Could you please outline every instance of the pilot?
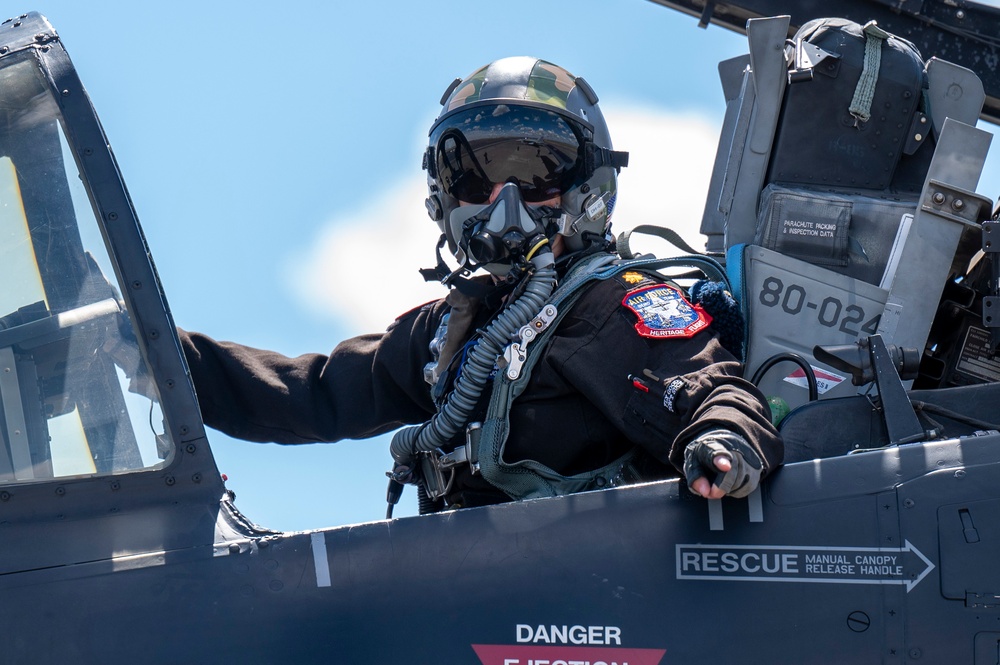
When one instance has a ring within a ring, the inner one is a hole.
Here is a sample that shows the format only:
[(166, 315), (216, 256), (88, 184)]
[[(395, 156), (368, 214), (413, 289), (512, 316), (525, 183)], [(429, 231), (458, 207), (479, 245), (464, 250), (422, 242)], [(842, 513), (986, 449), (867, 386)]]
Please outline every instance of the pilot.
[[(586, 81), (549, 62), (527, 57), (500, 59), (453, 83), (445, 93), (442, 111), (431, 127), (423, 165), (428, 177), (427, 211), (442, 230), (437, 267), (423, 272), (451, 287), (447, 297), (402, 313), (386, 331), (342, 341), (331, 353), (292, 357), (179, 331), (206, 424), (242, 440), (293, 444), (365, 438), (396, 430), (390, 446), (395, 463), (390, 476), (390, 504), (406, 483), (418, 485), (422, 512), (569, 493), (645, 480), (682, 476), (693, 493), (710, 498), (747, 496), (782, 459), (782, 446), (761, 393), (741, 377), (741, 365), (723, 345), (709, 312), (647, 266), (617, 260), (610, 230), (618, 174), (628, 154), (614, 150), (595, 93)], [(458, 266), (450, 267), (440, 256), (445, 245)]]

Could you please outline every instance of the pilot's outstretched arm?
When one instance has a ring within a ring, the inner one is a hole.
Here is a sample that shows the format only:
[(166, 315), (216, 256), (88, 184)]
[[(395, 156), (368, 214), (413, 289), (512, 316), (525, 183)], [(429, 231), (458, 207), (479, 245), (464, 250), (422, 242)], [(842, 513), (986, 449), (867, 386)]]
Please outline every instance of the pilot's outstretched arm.
[(230, 342), (220, 342), (201, 334), (179, 330), (180, 340), (188, 363), (206, 425), (243, 440), (289, 444), (336, 441), (347, 438), (368, 438), (404, 425), (424, 422), (435, 412), (422, 369), (430, 360), (429, 342), (438, 326), (445, 304), (439, 300), (401, 315), (385, 333), (364, 335), (341, 342), (330, 355), (306, 354), (295, 358)]

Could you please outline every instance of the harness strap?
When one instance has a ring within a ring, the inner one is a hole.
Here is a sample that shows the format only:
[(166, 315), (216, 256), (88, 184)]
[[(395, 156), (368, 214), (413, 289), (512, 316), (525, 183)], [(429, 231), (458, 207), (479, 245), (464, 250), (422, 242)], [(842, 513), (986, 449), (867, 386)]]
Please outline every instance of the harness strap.
[(884, 40), (891, 35), (876, 25), (875, 21), (871, 21), (864, 26), (863, 31), (867, 38), (862, 72), (848, 111), (860, 122), (865, 122), (870, 118), (871, 106), (873, 101), (875, 88), (879, 75), (881, 60), (881, 51)]
[(632, 233), (638, 233), (657, 236), (667, 241), (682, 251), (692, 255), (700, 255), (698, 251), (694, 249), (676, 232), (670, 228), (649, 224), (639, 225), (630, 230), (621, 233), (616, 240), (616, 252), (624, 259), (631, 259), (635, 257), (629, 245)]

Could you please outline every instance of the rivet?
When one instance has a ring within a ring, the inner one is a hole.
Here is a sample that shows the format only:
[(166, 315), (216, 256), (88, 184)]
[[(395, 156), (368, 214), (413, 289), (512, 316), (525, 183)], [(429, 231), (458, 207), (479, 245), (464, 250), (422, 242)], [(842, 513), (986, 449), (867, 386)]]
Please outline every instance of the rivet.
[(39, 33), (35, 35), (34, 39), (39, 42), (43, 41), (46, 39), (46, 35), (43, 33)]
[(966, 474), (966, 470), (960, 469), (955, 471), (954, 476), (955, 478), (960, 480), (964, 478)]
[(183, 425), (179, 428), (180, 434), (185, 435), (189, 433), (189, 427), (185, 425)]
[(196, 447), (192, 442), (185, 447), (186, 452), (189, 454), (194, 454), (196, 451)]
[(157, 330), (153, 329), (148, 334), (150, 338), (156, 340), (159, 336), (159, 334)]
[(70, 90), (66, 89), (61, 90), (61, 94), (63, 97), (67, 97), (71, 94)]
[(172, 379), (168, 379), (165, 381), (165, 385), (169, 388), (173, 388), (175, 384), (174, 380)]
[(66, 492), (65, 487), (61, 486), (60, 486), (56, 488), (55, 493), (59, 496), (64, 496)]
[(142, 288), (142, 282), (138, 280), (134, 280), (131, 285), (133, 289), (138, 290)]
[(965, 11), (960, 9), (956, 11), (956, 18), (960, 20), (964, 20), (965, 16)]
[(5, 54), (9, 51), (9, 47), (5, 46), (1, 47), (0, 48), (0, 54)]
[(921, 133), (920, 135), (919, 133), (915, 135), (914, 138), (917, 141), (921, 141), (923, 137)]
[(90, 148), (85, 148), (84, 151), (83, 150), (85, 156), (90, 156), (93, 154), (93, 150)]
[(914, 500), (908, 498), (904, 500), (903, 505), (907, 508), (912, 508), (915, 504)]
[(952, 203), (952, 207), (957, 211), (962, 210), (965, 206), (964, 201), (956, 198)]
[(165, 482), (168, 486), (172, 486), (174, 485), (176, 481), (174, 477), (172, 476), (166, 476), (165, 481)]
[(919, 659), (922, 655), (922, 651), (918, 648), (914, 648), (909, 650), (909, 656), (913, 659)]
[(202, 474), (200, 473), (195, 473), (192, 477), (192, 481), (195, 483), (200, 483), (202, 479)]
[(940, 204), (944, 203), (946, 198), (944, 194), (940, 192), (935, 192), (932, 197), (933, 202), (936, 204)]
[(6, 491), (2, 491), (1, 493), (0, 491), (0, 501), (6, 502), (7, 500), (8, 502), (11, 497), (10, 493)]
[(112, 491), (118, 491), (120, 488), (120, 482), (116, 480), (110, 482), (110, 487)]
[(117, 213), (112, 211), (108, 213), (107, 218), (110, 221), (115, 221), (119, 218)]
[(240, 552), (240, 547), (237, 543), (233, 543), (229, 545), (229, 552), (232, 554), (239, 554)]

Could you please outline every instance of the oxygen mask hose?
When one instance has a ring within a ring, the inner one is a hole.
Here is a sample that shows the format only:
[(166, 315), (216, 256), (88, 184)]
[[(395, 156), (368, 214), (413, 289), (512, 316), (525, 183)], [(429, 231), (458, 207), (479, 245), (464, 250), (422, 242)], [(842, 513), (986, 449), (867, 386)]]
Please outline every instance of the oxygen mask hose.
[(421, 452), (431, 452), (449, 443), (467, 424), (478, 403), (498, 359), (523, 326), (538, 314), (555, 289), (557, 278), (552, 252), (546, 247), (535, 253), (531, 261), (533, 267), (524, 290), (487, 326), (478, 342), (470, 352), (453, 389), (442, 408), (427, 423), (398, 430), (391, 440), (390, 451), (397, 467), (414, 468), (416, 455)]

